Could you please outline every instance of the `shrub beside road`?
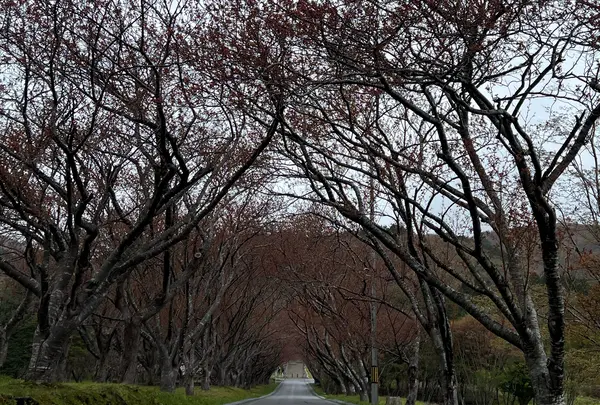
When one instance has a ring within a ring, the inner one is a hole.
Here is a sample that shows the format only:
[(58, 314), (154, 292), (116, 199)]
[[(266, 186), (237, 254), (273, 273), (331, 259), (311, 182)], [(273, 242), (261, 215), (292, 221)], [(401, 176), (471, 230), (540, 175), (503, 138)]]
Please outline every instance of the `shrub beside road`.
[(121, 405), (221, 405), (250, 398), (259, 397), (270, 393), (277, 387), (276, 383), (254, 387), (248, 390), (230, 387), (213, 387), (209, 390), (204, 391), (198, 388), (193, 396), (186, 396), (182, 388), (172, 393), (161, 392), (158, 387), (84, 382), (80, 383), (38, 384), (0, 376), (0, 405), (12, 405), (17, 403), (16, 398), (31, 398), (29, 404), (46, 405), (116, 404)]

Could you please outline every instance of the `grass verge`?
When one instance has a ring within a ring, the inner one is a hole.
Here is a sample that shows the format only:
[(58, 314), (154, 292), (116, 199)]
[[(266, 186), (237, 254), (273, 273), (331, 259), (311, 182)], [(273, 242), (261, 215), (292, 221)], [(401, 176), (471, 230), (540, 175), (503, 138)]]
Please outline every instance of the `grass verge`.
[[(327, 394), (323, 391), (321, 387), (313, 385), (312, 386), (316, 393), (328, 399), (337, 400), (353, 404), (362, 405), (369, 405), (369, 402), (364, 402), (360, 400), (358, 395), (333, 395)], [(600, 399), (587, 397), (577, 397), (574, 402), (574, 405), (600, 405)], [(385, 405), (386, 397), (379, 397), (379, 405)], [(416, 401), (416, 405), (433, 405), (428, 403), (420, 401)], [(402, 398), (402, 403), (405, 404), (406, 402), (406, 398)]]
[[(360, 401), (359, 395), (335, 395), (327, 394), (323, 391), (321, 387), (313, 385), (313, 389), (314, 389), (316, 393), (328, 399), (337, 400), (353, 404), (362, 405), (368, 405), (369, 402)], [(386, 401), (386, 397), (379, 397), (379, 405), (385, 405)], [(416, 405), (429, 405), (428, 403), (420, 401), (416, 401)], [(406, 398), (402, 398), (402, 403), (405, 404), (406, 402)]]
[(600, 405), (600, 399), (598, 398), (584, 397), (577, 397), (575, 400), (574, 405)]
[(79, 383), (43, 384), (32, 383), (0, 376), (0, 405), (11, 405), (16, 404), (15, 398), (24, 397), (32, 398), (38, 405), (103, 405), (107, 404), (116, 405), (221, 405), (246, 399), (263, 396), (271, 392), (277, 387), (276, 383), (257, 387), (247, 390), (231, 387), (212, 387), (208, 392), (197, 388), (194, 396), (187, 397), (182, 389), (178, 389), (173, 393), (165, 393), (154, 387), (106, 383), (107, 384), (86, 382)]

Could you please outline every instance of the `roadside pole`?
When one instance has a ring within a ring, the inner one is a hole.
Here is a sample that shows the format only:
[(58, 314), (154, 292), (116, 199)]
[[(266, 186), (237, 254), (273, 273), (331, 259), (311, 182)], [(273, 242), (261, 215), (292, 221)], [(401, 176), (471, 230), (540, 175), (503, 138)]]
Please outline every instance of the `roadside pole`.
[[(370, 258), (369, 263), (371, 267), (371, 293), (372, 299), (370, 307), (371, 317), (371, 398), (371, 405), (378, 405), (379, 400), (378, 389), (379, 378), (378, 361), (378, 356), (376, 344), (377, 342), (377, 305), (374, 299), (376, 294), (375, 281), (375, 252), (371, 249), (369, 254)], [(375, 219), (375, 196), (373, 180), (371, 177), (370, 182), (370, 219), (373, 223)]]
[[(376, 310), (377, 312), (376, 303), (373, 301), (371, 304), (371, 372), (371, 405), (378, 405), (378, 385), (379, 381), (378, 360), (378, 355), (376, 345), (377, 317)], [(371, 291), (373, 298), (375, 295), (375, 288), (373, 281)]]

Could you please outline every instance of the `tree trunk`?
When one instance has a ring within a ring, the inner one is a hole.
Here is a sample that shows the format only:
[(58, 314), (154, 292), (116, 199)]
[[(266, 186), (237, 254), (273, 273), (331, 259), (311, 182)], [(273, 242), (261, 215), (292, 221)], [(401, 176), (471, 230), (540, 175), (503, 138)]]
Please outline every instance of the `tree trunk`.
[(103, 335), (100, 327), (96, 334), (96, 340), (98, 348), (98, 353), (99, 357), (97, 361), (95, 373), (95, 380), (102, 383), (107, 382), (109, 377), (109, 370), (107, 367), (107, 361), (110, 354), (115, 331), (114, 329), (109, 335)]
[(44, 339), (40, 336), (39, 325), (35, 332), (32, 347), (32, 352), (30, 361), (26, 375), (26, 379), (32, 381), (50, 383), (65, 380), (64, 368), (68, 351), (70, 331), (64, 326), (56, 326), (53, 327), (48, 337)]
[(450, 346), (442, 337), (438, 328), (432, 328), (429, 334), (432, 340), (435, 349), (440, 359), (441, 372), (440, 385), (443, 395), (443, 405), (458, 405), (458, 393), (456, 376), (452, 356), (453, 354)]
[(360, 401), (365, 402), (369, 402), (369, 397), (366, 391), (362, 389), (361, 389), (359, 393)]
[[(565, 400), (563, 382), (564, 375), (561, 373), (562, 365), (558, 372), (552, 373), (550, 367), (558, 368), (550, 360), (547, 355), (537, 315), (533, 301), (528, 294), (524, 301), (527, 315), (525, 319), (527, 333), (521, 335), (522, 349), (531, 380), (532, 385), (535, 395), (536, 405), (565, 405)], [(560, 340), (555, 343), (564, 349), (564, 341)], [(554, 351), (562, 349), (555, 347)], [(558, 356), (562, 359), (562, 353)]]
[(234, 382), (234, 386), (237, 387), (241, 387), (241, 372), (237, 369), (236, 369), (233, 376), (232, 375), (232, 379)]
[(564, 392), (553, 390), (551, 383), (547, 364), (547, 360), (540, 343), (538, 348), (533, 350), (529, 354), (525, 352), (526, 363), (528, 367), (531, 378), (532, 386), (535, 393), (535, 399), (536, 405), (565, 405), (566, 401), (565, 400)]
[(227, 371), (223, 364), (221, 364), (219, 372), (219, 381), (221, 386), (225, 386), (229, 384), (226, 383), (227, 375)]
[(371, 392), (370, 391), (369, 377), (367, 375), (366, 369), (363, 361), (359, 359), (358, 364), (358, 371), (357, 373), (359, 377), (360, 390), (360, 394), (361, 398), (364, 396), (368, 402), (369, 401)]
[(415, 405), (417, 398), (419, 384), (418, 377), (419, 358), (420, 340), (420, 333), (418, 333), (412, 346), (412, 351), (411, 356), (409, 360), (408, 375), (408, 392), (406, 400), (406, 405)]
[(185, 358), (184, 365), (185, 368), (184, 383), (186, 395), (190, 396), (194, 395), (194, 386), (195, 372), (194, 374), (196, 360), (195, 357), (195, 349), (189, 345), (185, 345), (184, 353), (188, 353), (183, 357)]
[(1, 369), (3, 365), (6, 360), (8, 351), (8, 337), (5, 329), (4, 328), (0, 328), (0, 367)]
[(210, 381), (211, 371), (208, 366), (204, 366), (203, 369), (203, 375), (202, 386), (202, 390), (206, 390), (205, 391), (210, 389)]
[(176, 387), (177, 375), (177, 368), (173, 367), (171, 359), (167, 356), (161, 356), (160, 383), (160, 390), (164, 392), (174, 392)]
[(191, 396), (195, 395), (194, 394), (194, 377), (193, 373), (188, 373), (186, 369), (186, 374), (184, 378), (185, 389), (186, 395)]
[(100, 357), (97, 362), (95, 374), (95, 380), (96, 382), (105, 383), (108, 379), (108, 371), (106, 366), (106, 362), (108, 358), (108, 353), (105, 353), (101, 352)]
[(458, 405), (458, 386), (454, 370), (444, 369), (443, 374), (444, 404), (447, 405)]
[(344, 395), (348, 395), (348, 392), (345, 384), (342, 378), (336, 375), (336, 378), (337, 384), (339, 388), (339, 393)]
[(125, 325), (123, 333), (123, 352), (120, 366), (119, 375), (120, 382), (128, 384), (132, 384), (136, 383), (137, 375), (137, 357), (140, 345), (141, 327), (141, 322), (138, 318), (134, 318)]
[(445, 302), (444, 298), (438, 290), (431, 289), (427, 283), (422, 283), (422, 290), (426, 302), (428, 312), (434, 315), (434, 324), (429, 327), (428, 332), (440, 361), (441, 374), (440, 384), (443, 394), (443, 405), (458, 405), (458, 387), (455, 370), (452, 334), (445, 307)]
[(355, 392), (355, 388), (353, 384), (350, 380), (346, 379), (345, 384), (345, 394), (348, 395), (353, 395)]
[[(539, 228), (542, 241), (542, 253), (544, 265), (544, 274), (546, 278), (546, 286), (548, 297), (548, 318), (547, 323), (550, 340), (550, 351), (549, 356), (543, 356), (543, 362), (532, 362), (530, 369), (531, 377), (536, 396), (536, 403), (540, 405), (565, 405), (564, 383), (565, 325), (564, 312), (565, 308), (564, 295), (559, 267), (558, 248), (556, 225), (556, 219), (553, 212), (550, 217), (546, 216), (547, 222)], [(545, 350), (541, 337), (535, 342), (540, 351)]]

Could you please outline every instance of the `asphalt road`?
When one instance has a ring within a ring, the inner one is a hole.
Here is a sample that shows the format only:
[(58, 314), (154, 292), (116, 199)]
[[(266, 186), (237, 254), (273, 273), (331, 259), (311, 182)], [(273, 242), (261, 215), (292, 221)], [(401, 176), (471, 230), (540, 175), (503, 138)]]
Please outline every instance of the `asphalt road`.
[(318, 397), (314, 394), (308, 385), (313, 380), (303, 379), (289, 379), (283, 381), (278, 388), (275, 393), (265, 398), (247, 402), (245, 403), (249, 405), (332, 405), (336, 403), (325, 400)]

